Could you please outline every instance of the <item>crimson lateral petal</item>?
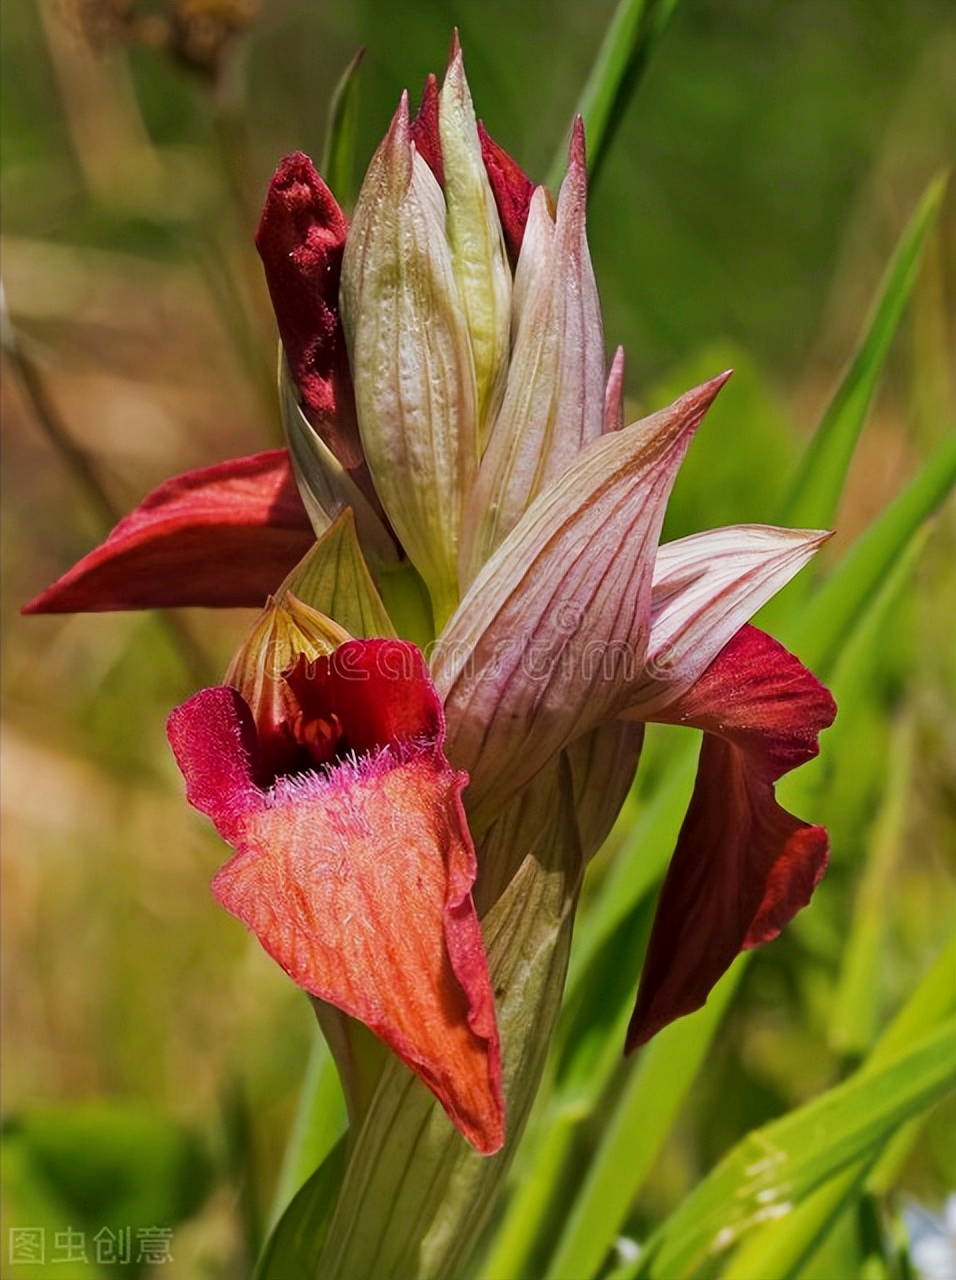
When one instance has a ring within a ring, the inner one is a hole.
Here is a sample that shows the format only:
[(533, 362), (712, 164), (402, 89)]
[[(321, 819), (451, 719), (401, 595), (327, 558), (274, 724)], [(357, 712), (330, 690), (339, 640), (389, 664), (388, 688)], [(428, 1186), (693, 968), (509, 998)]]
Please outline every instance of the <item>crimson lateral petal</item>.
[(170, 716), (167, 733), (186, 781), (189, 801), (208, 815), (236, 853), (212, 881), (216, 899), (255, 933), (264, 948), (301, 988), (365, 1023), (426, 1083), (464, 1136), (483, 1154), (499, 1150), (505, 1136), (499, 1039), (481, 931), (470, 893), (477, 865), (460, 798), (467, 777), (450, 769), (437, 743), (381, 745), (379, 751), (331, 764), (323, 770), (280, 778), (267, 790), (256, 785), (256, 733), (248, 707), (233, 689), (203, 689)]
[(271, 181), (256, 238), (282, 342), (309, 421), (345, 468), (353, 472), (361, 468), (364, 460), (357, 424), (354, 395), (344, 337), (338, 310), (339, 285), (348, 221), (308, 156), (296, 151), (282, 160)]
[(518, 164), (487, 132), (483, 122), (479, 120), (477, 126), (483, 160), (498, 211), (508, 250), (513, 261), (517, 261), (521, 248), (535, 185)]
[(115, 527), (106, 540), (22, 609), (25, 614), (83, 612), (190, 606), (223, 607), (259, 607), (313, 544), (314, 533), (298, 493), (286, 450), (272, 450), (181, 474), (161, 484)]
[(435, 75), (430, 73), (427, 77), (418, 111), (409, 126), (410, 137), (418, 152), (428, 165), (440, 186), (444, 187), (444, 171), (439, 124), (439, 102), (440, 96)]
[(749, 625), (742, 628), (695, 684), (669, 707), (655, 712), (653, 719), (705, 730), (694, 792), (661, 894), (626, 1046), (627, 1052), (648, 1040), (668, 1023), (702, 1006), (712, 988), (741, 950), (771, 941), (809, 900), (828, 863), (829, 843), (825, 828), (804, 822), (777, 805), (773, 785), (782, 775), (818, 754), (818, 734), (831, 724), (837, 710), (830, 694), (794, 656), (766, 634)]

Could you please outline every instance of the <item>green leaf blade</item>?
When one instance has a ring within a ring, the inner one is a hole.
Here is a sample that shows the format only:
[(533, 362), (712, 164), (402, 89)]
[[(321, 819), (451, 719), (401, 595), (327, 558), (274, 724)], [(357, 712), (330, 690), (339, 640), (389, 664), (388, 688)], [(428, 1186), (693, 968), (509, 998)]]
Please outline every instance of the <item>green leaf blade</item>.
[[(680, 0), (619, 0), (592, 70), (579, 99), (575, 113), (583, 117), (588, 147), (588, 166), (592, 185), (596, 180), (628, 101), (636, 90), (653, 53), (665, 32)], [(559, 187), (566, 165), (565, 147), (562, 143), (549, 171), (548, 184), (555, 191)]]
[(856, 353), (843, 376), (801, 463), (785, 508), (784, 523), (797, 527), (824, 528), (831, 527), (854, 450), (875, 392), (888, 351), (914, 287), (923, 250), (938, 213), (946, 187), (946, 175), (938, 175), (927, 188), (902, 235), (882, 281), (874, 307)]
[(707, 1263), (729, 1249), (756, 1226), (786, 1214), (831, 1177), (878, 1152), (902, 1124), (925, 1111), (956, 1084), (956, 1019), (951, 1018), (886, 1063), (864, 1070), (803, 1107), (746, 1136), (670, 1217), (651, 1242), (638, 1268), (619, 1269), (613, 1280), (640, 1275), (652, 1280), (670, 1280), (697, 1275)]

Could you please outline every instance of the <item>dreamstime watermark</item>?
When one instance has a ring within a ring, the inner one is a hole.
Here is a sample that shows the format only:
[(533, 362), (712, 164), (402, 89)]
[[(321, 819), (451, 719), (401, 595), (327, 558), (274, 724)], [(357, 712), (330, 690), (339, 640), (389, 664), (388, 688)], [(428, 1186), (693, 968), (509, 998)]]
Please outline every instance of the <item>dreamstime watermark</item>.
[[(467, 687), (514, 676), (526, 682), (599, 683), (633, 684), (642, 681), (668, 680), (676, 660), (671, 648), (665, 645), (648, 655), (646, 635), (635, 639), (583, 639), (579, 636), (585, 613), (580, 607), (565, 602), (530, 636), (513, 636), (492, 646), (437, 638), (421, 650), (431, 671), (439, 668)], [(306, 661), (305, 670), (311, 676), (326, 662), (339, 679), (366, 682), (374, 676), (393, 681), (411, 681), (419, 675), (417, 653), (400, 644), (380, 647), (370, 668), (365, 652), (344, 644), (325, 657)], [(279, 680), (289, 669), (279, 666), (264, 670), (265, 677)]]
[(50, 1232), (49, 1251), (47, 1227), (25, 1226), (8, 1228), (7, 1264), (11, 1266), (31, 1264), (36, 1265), (79, 1264), (88, 1265), (92, 1262), (100, 1266), (161, 1265), (174, 1261), (171, 1249), (173, 1228), (164, 1226), (132, 1227), (128, 1225), (113, 1228), (104, 1226), (94, 1233), (71, 1226)]

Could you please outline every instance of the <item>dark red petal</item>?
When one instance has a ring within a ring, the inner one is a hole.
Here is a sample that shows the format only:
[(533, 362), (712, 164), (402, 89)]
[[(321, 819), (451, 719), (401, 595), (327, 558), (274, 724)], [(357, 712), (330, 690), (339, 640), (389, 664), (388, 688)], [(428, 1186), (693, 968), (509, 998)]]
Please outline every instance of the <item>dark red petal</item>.
[(694, 792), (662, 891), (626, 1046), (631, 1051), (673, 1020), (700, 1007), (740, 950), (771, 940), (809, 900), (828, 863), (828, 836), (822, 827), (807, 824), (777, 805), (772, 784), (784, 773), (818, 754), (818, 733), (832, 722), (836, 708), (830, 693), (783, 646), (751, 625), (740, 631), (690, 690), (674, 705), (654, 718), (701, 728), (705, 731)]
[(389, 639), (354, 640), (341, 645), (328, 657), (320, 657), (311, 662), (302, 657), (286, 678), (307, 721), (326, 721), (333, 715), (341, 726), (341, 737), (349, 749), (362, 755), (386, 746), (415, 742), (440, 743), (444, 737), (444, 720), (441, 705), (420, 650), (409, 642)]
[(435, 75), (430, 73), (426, 80), (419, 109), (409, 127), (410, 136), (419, 153), (429, 166), (440, 186), (444, 187), (444, 175), (439, 123), (439, 92)]
[(24, 607), (23, 613), (58, 613), (188, 606), (231, 607), (260, 606), (314, 542), (314, 534), (299, 496), (286, 450), (273, 450), (182, 474), (154, 489), (111, 533), (108, 539)]
[(518, 258), (528, 217), (529, 208), (535, 186), (512, 157), (490, 137), (481, 121), (477, 125), (483, 159), (497, 207), (508, 250), (513, 260)]
[(208, 814), (237, 853), (214, 878), (213, 890), (222, 904), (255, 932), (263, 946), (302, 988), (366, 1023), (431, 1088), (463, 1134), (484, 1154), (500, 1149), (504, 1135), (500, 1050), (487, 962), (470, 890), (476, 874), (475, 854), (459, 797), (467, 776), (450, 770), (438, 743), (393, 754), (389, 749), (318, 772), (280, 779), (266, 792), (255, 787), (250, 713), (234, 690), (206, 689), (172, 713), (167, 730), (193, 804)]
[(338, 309), (339, 282), (348, 222), (334, 197), (306, 155), (296, 151), (281, 162), (271, 182), (255, 240), (263, 265), (281, 339), (307, 415), (327, 445), (346, 468), (353, 471), (363, 464), (348, 357)]

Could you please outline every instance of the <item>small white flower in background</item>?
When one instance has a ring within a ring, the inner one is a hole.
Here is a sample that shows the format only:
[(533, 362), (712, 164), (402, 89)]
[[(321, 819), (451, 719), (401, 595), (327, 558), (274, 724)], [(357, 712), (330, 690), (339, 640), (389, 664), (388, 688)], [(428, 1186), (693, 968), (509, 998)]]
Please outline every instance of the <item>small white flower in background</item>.
[(919, 1280), (956, 1280), (956, 1192), (948, 1196), (941, 1213), (934, 1213), (917, 1203), (913, 1202), (903, 1207), (903, 1217), (909, 1239), (910, 1260)]

